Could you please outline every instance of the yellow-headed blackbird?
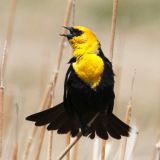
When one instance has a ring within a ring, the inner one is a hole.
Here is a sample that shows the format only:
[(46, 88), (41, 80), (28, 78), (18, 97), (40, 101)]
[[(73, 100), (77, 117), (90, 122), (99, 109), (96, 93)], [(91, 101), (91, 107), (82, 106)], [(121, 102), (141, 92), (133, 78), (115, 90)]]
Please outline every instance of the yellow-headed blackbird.
[[(75, 26), (71, 27), (65, 27), (70, 33), (61, 35), (67, 37), (67, 38), (73, 50), (73, 57), (69, 62), (70, 65), (65, 77), (63, 102), (51, 108), (35, 114), (31, 115), (26, 118), (27, 120), (34, 121), (36, 126), (40, 126), (48, 124), (47, 130), (57, 130), (57, 134), (65, 134), (70, 132), (71, 136), (75, 137), (81, 129), (83, 136), (88, 136), (92, 139), (94, 138), (96, 133), (101, 139), (108, 139), (108, 134), (114, 138), (119, 139), (123, 136), (129, 136), (130, 127), (119, 119), (112, 113), (114, 104), (114, 75), (111, 62), (105, 57), (101, 49), (100, 43), (94, 33), (89, 29), (85, 27), (81, 26)], [(98, 115), (91, 125), (91, 126), (86, 125), (93, 119), (98, 112)]]

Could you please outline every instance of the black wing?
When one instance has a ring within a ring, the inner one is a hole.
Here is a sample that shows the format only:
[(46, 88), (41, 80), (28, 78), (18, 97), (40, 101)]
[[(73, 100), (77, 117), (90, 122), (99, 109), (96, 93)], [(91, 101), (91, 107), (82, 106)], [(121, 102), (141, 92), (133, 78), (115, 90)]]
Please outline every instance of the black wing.
[(89, 85), (88, 85), (81, 80), (76, 74), (72, 66), (72, 64), (77, 59), (73, 58), (70, 60), (70, 64), (71, 63), (66, 75), (64, 89), (64, 101), (66, 110), (70, 113), (79, 112), (84, 114), (84, 112), (94, 111), (94, 112), (107, 110), (110, 112), (112, 112), (114, 101), (114, 90), (113, 92), (114, 84), (114, 75), (111, 62), (105, 57), (101, 49), (100, 48), (99, 56), (103, 59), (105, 66), (104, 71), (102, 75), (101, 81), (100, 83), (94, 91)]
[(99, 48), (99, 56), (103, 59), (105, 66), (104, 72), (102, 76), (101, 83), (99, 86), (101, 88), (106, 88), (107, 93), (105, 94), (107, 94), (106, 99), (107, 102), (108, 100), (108, 112), (111, 113), (112, 113), (114, 104), (114, 100), (115, 96), (114, 91), (114, 75), (115, 75), (113, 71), (112, 64), (107, 57), (105, 57), (101, 48)]

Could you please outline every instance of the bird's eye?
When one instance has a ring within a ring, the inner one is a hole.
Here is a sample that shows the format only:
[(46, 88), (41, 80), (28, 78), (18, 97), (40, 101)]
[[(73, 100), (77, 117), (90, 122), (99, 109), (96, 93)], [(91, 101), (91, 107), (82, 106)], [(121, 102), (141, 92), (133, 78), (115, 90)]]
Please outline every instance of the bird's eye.
[(82, 35), (83, 32), (77, 29), (74, 29), (74, 28), (70, 31), (73, 36), (78, 36)]

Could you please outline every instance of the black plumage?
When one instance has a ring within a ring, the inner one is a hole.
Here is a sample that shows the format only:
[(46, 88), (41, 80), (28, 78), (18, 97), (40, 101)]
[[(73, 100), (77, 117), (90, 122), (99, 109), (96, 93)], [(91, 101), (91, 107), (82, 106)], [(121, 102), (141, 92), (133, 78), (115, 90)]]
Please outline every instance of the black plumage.
[[(69, 61), (70, 65), (66, 75), (64, 86), (64, 93), (63, 102), (59, 104), (54, 107), (38, 113), (31, 115), (26, 118), (27, 120), (34, 121), (36, 126), (40, 126), (48, 124), (47, 130), (57, 130), (57, 134), (65, 134), (70, 132), (73, 137), (77, 135), (81, 129), (83, 135), (88, 136), (92, 139), (94, 138), (96, 133), (101, 139), (108, 139), (108, 134), (114, 138), (119, 139), (123, 136), (128, 136), (129, 134), (130, 127), (118, 118), (112, 113), (114, 104), (114, 99), (115, 97), (113, 89), (114, 87), (114, 75), (111, 62), (105, 57), (100, 47), (98, 54), (104, 62), (104, 70), (99, 84), (96, 88), (92, 88), (81, 80), (77, 75), (74, 70), (72, 65), (76, 60), (75, 56)], [(99, 115), (92, 124), (91, 127), (87, 125), (91, 120), (98, 112)]]

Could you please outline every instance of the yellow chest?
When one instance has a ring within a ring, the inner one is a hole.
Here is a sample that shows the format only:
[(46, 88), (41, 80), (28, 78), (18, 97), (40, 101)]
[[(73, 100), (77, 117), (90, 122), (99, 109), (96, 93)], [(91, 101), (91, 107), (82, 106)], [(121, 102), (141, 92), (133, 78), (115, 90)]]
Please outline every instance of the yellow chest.
[(81, 80), (88, 84), (93, 88), (97, 87), (97, 86), (99, 83), (101, 79), (101, 76), (103, 72), (104, 68), (104, 63), (103, 61), (98, 55), (94, 54), (86, 54), (82, 56), (74, 63), (73, 62), (73, 67), (76, 73)]

